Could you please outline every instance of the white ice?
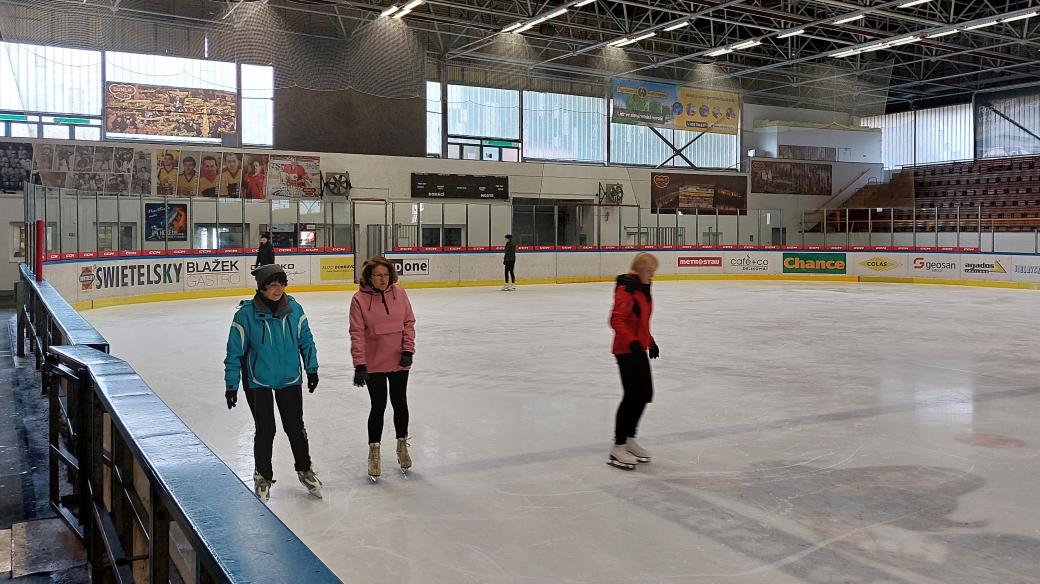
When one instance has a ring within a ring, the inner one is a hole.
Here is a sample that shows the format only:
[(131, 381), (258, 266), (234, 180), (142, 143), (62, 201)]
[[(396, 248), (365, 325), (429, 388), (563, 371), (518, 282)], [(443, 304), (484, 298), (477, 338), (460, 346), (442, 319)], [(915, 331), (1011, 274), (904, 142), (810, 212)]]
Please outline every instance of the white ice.
[[(298, 293), (318, 342), (321, 383), (316, 393), (305, 396), (305, 416), (315, 468), (325, 483), (325, 499), (312, 499), (296, 480), (287, 439), (276, 437), (271, 507), (343, 580), (358, 583), (928, 583), (1040, 583), (1040, 455), (1040, 367), (1036, 292), (960, 287), (805, 283), (660, 282), (655, 285), (653, 329), (663, 355), (654, 365), (656, 395), (641, 423), (640, 440), (655, 458), (630, 473), (605, 465), (620, 388), (607, 323), (612, 284), (529, 286), (512, 293), (485, 288), (410, 290), (418, 321), (418, 346), (409, 389), (414, 469), (408, 478), (396, 473), (390, 408), (384, 430), (383, 479), (372, 485), (366, 475), (368, 393), (353, 387), (346, 324), (349, 293)], [(130, 361), (160, 395), (239, 476), (252, 485), (252, 421), (243, 401), (230, 413), (223, 402), (222, 362), (228, 326), (239, 299), (225, 298), (100, 309), (85, 314), (111, 340), (113, 353)]]

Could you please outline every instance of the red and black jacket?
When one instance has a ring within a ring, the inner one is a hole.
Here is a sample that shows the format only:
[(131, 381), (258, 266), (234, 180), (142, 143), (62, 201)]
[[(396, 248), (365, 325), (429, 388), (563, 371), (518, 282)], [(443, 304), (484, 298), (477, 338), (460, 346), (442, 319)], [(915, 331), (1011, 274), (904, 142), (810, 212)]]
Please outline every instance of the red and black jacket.
[(652, 298), (649, 284), (643, 284), (636, 275), (624, 274), (617, 277), (613, 306), (609, 322), (615, 333), (612, 349), (614, 355), (633, 352), (631, 346), (633, 341), (637, 341), (644, 351), (655, 343), (650, 330), (650, 319), (652, 311)]

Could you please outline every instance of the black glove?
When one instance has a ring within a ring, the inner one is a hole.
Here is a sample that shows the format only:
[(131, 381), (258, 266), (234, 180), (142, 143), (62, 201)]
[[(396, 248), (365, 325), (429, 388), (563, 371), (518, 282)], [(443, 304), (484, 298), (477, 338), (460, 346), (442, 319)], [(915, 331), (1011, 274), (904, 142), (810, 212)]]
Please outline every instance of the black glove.
[(636, 353), (646, 351), (638, 340), (635, 340), (630, 343), (630, 348), (632, 353)]
[(365, 365), (359, 365), (355, 367), (354, 384), (357, 387), (364, 387), (368, 380), (369, 376)]
[(402, 352), (400, 361), (399, 366), (403, 368), (409, 368), (413, 363), (413, 352)]
[(307, 372), (307, 384), (309, 392), (313, 393), (317, 387), (319, 382), (319, 378), (317, 372)]
[(225, 393), (226, 402), (229, 410), (237, 406), (237, 390), (233, 389), (228, 389)]
[(660, 351), (658, 345), (654, 341), (649, 348), (649, 359), (657, 359), (660, 355)]

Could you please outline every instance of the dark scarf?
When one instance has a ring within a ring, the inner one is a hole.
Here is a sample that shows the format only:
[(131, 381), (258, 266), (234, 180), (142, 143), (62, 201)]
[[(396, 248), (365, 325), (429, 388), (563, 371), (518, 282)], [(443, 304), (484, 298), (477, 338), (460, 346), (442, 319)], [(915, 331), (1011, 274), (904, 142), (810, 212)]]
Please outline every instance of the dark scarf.
[(268, 299), (261, 293), (257, 292), (254, 297), (253, 302), (254, 306), (259, 310), (266, 312), (276, 317), (280, 317), (289, 312), (288, 295), (284, 294), (278, 301), (272, 301)]

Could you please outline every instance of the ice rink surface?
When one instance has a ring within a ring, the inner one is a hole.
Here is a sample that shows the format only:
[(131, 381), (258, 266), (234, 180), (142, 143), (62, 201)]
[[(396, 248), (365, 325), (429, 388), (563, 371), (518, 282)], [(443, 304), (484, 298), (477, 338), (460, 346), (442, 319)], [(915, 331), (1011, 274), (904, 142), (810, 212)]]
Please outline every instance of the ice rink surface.
[[(368, 393), (353, 387), (347, 332), (348, 293), (297, 293), (317, 338), (321, 383), (316, 393), (305, 396), (305, 418), (316, 470), (325, 483), (324, 500), (311, 499), (296, 479), (287, 440), (279, 429), (274, 458), (276, 480), (269, 507), (347, 583), (863, 583), (1010, 584), (1040, 582), (1040, 370), (1038, 292), (961, 287), (806, 283), (660, 282), (655, 284), (654, 333), (663, 354), (654, 364), (656, 395), (641, 423), (640, 439), (655, 459), (628, 473), (605, 465), (620, 388), (607, 321), (613, 284), (529, 286), (512, 293), (490, 288), (412, 290), (418, 345), (409, 389), (414, 467), (408, 478), (397, 473), (389, 406), (386, 418), (382, 481), (371, 485), (366, 475)], [(243, 400), (229, 413), (223, 400), (222, 362), (229, 324), (239, 299), (227, 298), (108, 308), (85, 313), (112, 343), (112, 353), (129, 361), (159, 394), (239, 476), (252, 485), (252, 422)]]

